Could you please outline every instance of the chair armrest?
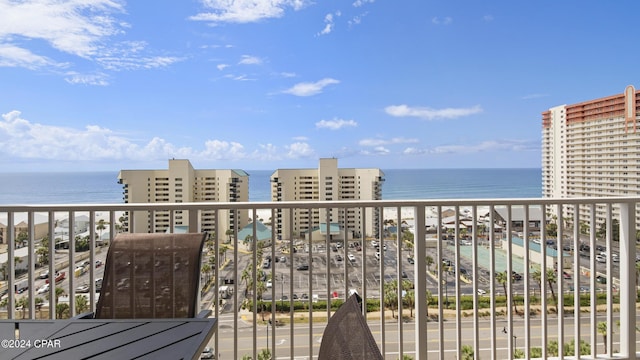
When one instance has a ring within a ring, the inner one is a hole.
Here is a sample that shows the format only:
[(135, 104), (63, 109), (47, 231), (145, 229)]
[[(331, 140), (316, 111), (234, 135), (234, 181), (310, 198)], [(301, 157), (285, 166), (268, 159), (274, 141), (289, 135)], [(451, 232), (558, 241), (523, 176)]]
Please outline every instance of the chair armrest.
[(79, 314), (72, 318), (73, 319), (93, 319), (95, 314), (93, 313), (95, 312), (87, 312), (85, 313)]
[(196, 318), (207, 318), (211, 315), (212, 311), (210, 310), (201, 310), (196, 316)]

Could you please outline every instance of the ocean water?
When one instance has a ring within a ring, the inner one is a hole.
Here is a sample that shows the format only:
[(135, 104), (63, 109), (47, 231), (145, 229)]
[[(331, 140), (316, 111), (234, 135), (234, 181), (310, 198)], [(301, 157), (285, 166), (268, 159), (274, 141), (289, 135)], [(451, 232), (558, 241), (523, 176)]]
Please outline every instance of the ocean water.
[[(489, 198), (541, 198), (541, 169), (391, 169), (383, 170), (385, 179), (382, 189), (383, 200), (430, 199)], [(101, 203), (111, 204), (122, 203), (122, 186), (117, 183), (117, 172), (104, 172), (42, 173), (0, 173), (0, 204), (68, 204)], [(250, 176), (249, 183), (250, 201), (270, 201), (270, 177), (273, 171), (269, 170), (248, 171)]]

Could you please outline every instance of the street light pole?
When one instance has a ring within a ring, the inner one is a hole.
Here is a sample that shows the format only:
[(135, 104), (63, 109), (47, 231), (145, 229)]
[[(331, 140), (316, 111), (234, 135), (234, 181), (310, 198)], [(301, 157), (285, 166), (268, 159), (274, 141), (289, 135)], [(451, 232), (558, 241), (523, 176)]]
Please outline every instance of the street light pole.
[(449, 305), (448, 298), (448, 271), (446, 271), (445, 274), (445, 303), (448, 310)]

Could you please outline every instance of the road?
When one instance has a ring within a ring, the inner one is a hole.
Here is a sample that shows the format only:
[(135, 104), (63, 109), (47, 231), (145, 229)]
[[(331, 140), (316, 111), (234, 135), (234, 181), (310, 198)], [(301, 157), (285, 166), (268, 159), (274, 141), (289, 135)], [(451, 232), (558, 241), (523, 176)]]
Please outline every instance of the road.
[[(231, 314), (220, 316), (218, 328), (220, 353), (222, 359), (239, 358), (246, 354), (250, 355), (253, 350), (253, 329), (251, 325), (239, 320), (240, 325), (237, 334), (238, 353), (235, 357), (233, 353), (234, 343), (233, 318)], [(510, 337), (502, 329), (507, 326), (506, 320), (499, 318), (496, 322), (496, 342), (497, 358), (508, 358), (508, 344), (510, 338), (516, 348), (523, 349), (524, 345), (524, 320), (520, 319), (514, 322), (514, 337)], [(308, 359), (309, 353), (310, 330), (308, 324), (298, 324), (294, 326), (293, 349), (295, 359)], [(276, 327), (275, 338), (276, 349), (275, 358), (289, 359), (292, 343), (290, 339), (290, 326)], [(452, 359), (456, 358), (457, 339), (456, 325), (454, 321), (445, 321), (444, 326), (444, 346), (445, 358)], [(385, 324), (385, 352), (387, 356), (399, 354), (398, 337), (398, 327), (397, 322), (387, 320)], [(480, 335), (480, 349), (479, 358), (490, 358), (491, 330), (489, 320), (481, 320), (478, 330)], [(271, 327), (259, 325), (256, 331), (257, 352), (268, 347), (271, 349), (274, 334)], [(430, 322), (425, 338), (430, 353), (439, 354), (439, 331), (437, 322)], [(414, 337), (414, 322), (403, 323), (403, 352), (410, 355), (415, 352)], [(472, 320), (462, 320), (462, 345), (473, 345), (474, 327)], [(541, 347), (541, 339), (542, 328), (540, 320), (532, 319), (530, 334), (532, 347)], [(318, 353), (324, 329), (324, 324), (317, 324), (311, 330), (311, 339), (314, 357)], [(382, 343), (380, 323), (375, 321), (369, 325), (379, 347)], [(554, 340), (557, 335), (556, 328), (557, 320), (553, 317), (549, 317), (548, 341)], [(570, 341), (573, 335), (573, 319), (568, 316), (565, 325), (565, 343)], [(581, 318), (582, 322), (581, 330), (582, 338), (589, 342), (588, 314)], [(597, 346), (602, 351), (602, 338), (599, 334)], [(614, 348), (619, 349), (619, 344), (616, 337), (614, 341)], [(214, 338), (208, 346), (214, 347)], [(640, 316), (636, 319), (640, 321)]]

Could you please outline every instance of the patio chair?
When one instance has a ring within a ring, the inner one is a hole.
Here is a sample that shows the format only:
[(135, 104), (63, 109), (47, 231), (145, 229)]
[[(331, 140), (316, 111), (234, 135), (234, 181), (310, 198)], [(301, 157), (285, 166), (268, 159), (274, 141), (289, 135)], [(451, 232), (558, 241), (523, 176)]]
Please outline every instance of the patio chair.
[(329, 320), (323, 334), (318, 357), (319, 360), (336, 359), (384, 359), (362, 313), (362, 299), (355, 293), (346, 300)]
[(96, 309), (95, 318), (100, 319), (170, 318), (196, 318), (199, 302), (200, 267), (202, 250), (206, 234), (202, 233), (182, 233), (178, 234), (162, 233), (125, 233), (117, 235), (111, 244), (106, 259), (102, 287)]

